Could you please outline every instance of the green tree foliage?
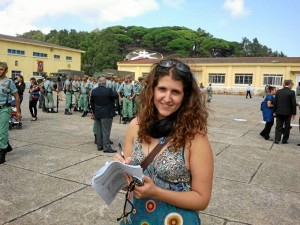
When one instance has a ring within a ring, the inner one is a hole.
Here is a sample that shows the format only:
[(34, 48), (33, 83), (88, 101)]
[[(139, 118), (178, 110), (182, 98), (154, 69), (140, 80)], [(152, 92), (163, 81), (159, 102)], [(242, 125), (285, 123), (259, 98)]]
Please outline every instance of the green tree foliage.
[(147, 34), (148, 30), (148, 29), (143, 27), (137, 26), (130, 26), (132, 27), (128, 27), (127, 34), (128, 36), (132, 38), (133, 42), (132, 46), (135, 47), (143, 47), (142, 45), (142, 41), (145, 34)]
[(32, 39), (42, 41), (46, 41), (45, 38), (45, 34), (44, 34), (40, 31), (38, 30), (34, 31), (36, 30), (31, 30), (31, 31), (23, 33), (24, 34), (18, 34), (15, 36), (29, 39)]
[(283, 57), (285, 56), (282, 52), (278, 53), (277, 51), (273, 52), (272, 49), (271, 49), (264, 45), (260, 44), (257, 38), (254, 38), (252, 42), (247, 38), (245, 36), (242, 40), (241, 45), (242, 50), (241, 51), (241, 56), (261, 57), (272, 57), (270, 56), (277, 57)]
[(166, 49), (169, 54), (175, 53), (180, 56), (185, 57), (189, 57), (191, 52), (193, 48), (193, 42), (191, 42), (183, 38), (178, 38), (173, 40), (168, 43)]
[(90, 32), (78, 32), (74, 29), (68, 30), (52, 30), (47, 34), (43, 34), (40, 30), (35, 31), (33, 30), (17, 36), (25, 38), (34, 39), (85, 51), (82, 57), (82, 70), (91, 75), (95, 72), (102, 72), (103, 69), (117, 69), (117, 62), (125, 59), (126, 55), (130, 52), (139, 49), (144, 49), (159, 52), (165, 56), (182, 57), (240, 57), (244, 56), (251, 57), (265, 57), (274, 56), (283, 57), (285, 56), (283, 52), (274, 51), (266, 46), (259, 43), (258, 39), (254, 38), (251, 42), (248, 38), (244, 37), (241, 42), (231, 42), (211, 36), (211, 34), (200, 28), (195, 31), (185, 27), (173, 26), (151, 28), (147, 28), (139, 26), (131, 26), (127, 27), (121, 26), (113, 26), (102, 30), (96, 29)]

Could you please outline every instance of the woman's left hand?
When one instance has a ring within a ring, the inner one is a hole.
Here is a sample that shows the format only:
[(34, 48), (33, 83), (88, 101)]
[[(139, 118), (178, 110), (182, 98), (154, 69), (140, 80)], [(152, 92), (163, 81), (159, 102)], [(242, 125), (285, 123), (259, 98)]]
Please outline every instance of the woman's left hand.
[(157, 186), (156, 186), (151, 178), (147, 176), (144, 176), (144, 184), (141, 186), (135, 185), (134, 192), (135, 197), (138, 198), (144, 198), (153, 196), (153, 195), (156, 191)]

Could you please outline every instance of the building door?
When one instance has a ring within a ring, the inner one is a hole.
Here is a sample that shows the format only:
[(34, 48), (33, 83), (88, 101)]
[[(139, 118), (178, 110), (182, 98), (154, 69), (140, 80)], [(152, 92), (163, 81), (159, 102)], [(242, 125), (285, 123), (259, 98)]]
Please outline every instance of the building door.
[(21, 75), (22, 73), (22, 71), (20, 71), (12, 70), (11, 73), (11, 77), (13, 81), (17, 75)]

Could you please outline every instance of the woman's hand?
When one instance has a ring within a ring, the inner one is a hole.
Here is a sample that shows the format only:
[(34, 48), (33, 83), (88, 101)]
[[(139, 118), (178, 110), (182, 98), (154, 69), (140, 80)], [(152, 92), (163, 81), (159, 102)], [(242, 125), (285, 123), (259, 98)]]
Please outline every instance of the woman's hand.
[[(125, 160), (119, 153), (117, 153), (114, 158), (114, 161), (118, 161), (126, 164), (130, 164), (131, 160), (131, 157), (127, 157)], [(126, 174), (124, 174), (126, 180), (128, 185), (122, 188), (123, 191), (127, 191), (128, 186), (131, 182), (132, 181), (132, 177)]]
[(114, 158), (114, 161), (119, 161), (126, 164), (130, 164), (131, 162), (131, 157), (127, 157), (125, 160), (119, 153), (117, 153)]
[(153, 197), (158, 187), (156, 186), (151, 178), (147, 176), (145, 176), (143, 177), (144, 183), (142, 186), (135, 185), (134, 191), (133, 191), (136, 198), (140, 198)]

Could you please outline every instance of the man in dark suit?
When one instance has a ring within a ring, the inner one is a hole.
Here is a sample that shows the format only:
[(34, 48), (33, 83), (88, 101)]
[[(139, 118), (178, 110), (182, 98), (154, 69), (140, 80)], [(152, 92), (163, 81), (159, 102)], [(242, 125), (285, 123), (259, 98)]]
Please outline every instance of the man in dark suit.
[(112, 149), (110, 142), (110, 136), (113, 118), (115, 113), (114, 101), (118, 98), (118, 94), (110, 88), (106, 88), (106, 80), (103, 76), (98, 79), (98, 87), (92, 90), (90, 103), (91, 103), (92, 112), (91, 119), (95, 119), (96, 123), (97, 148), (100, 152), (102, 150), (107, 153), (114, 153), (117, 151)]
[(284, 83), (284, 88), (281, 89), (277, 91), (275, 97), (274, 112), (276, 115), (276, 120), (275, 139), (274, 143), (277, 144), (281, 141), (281, 136), (283, 133), (282, 144), (287, 144), (288, 142), (289, 137), (290, 133), (290, 126), (291, 120), (293, 120), (296, 114), (296, 100), (295, 91), (291, 90), (294, 84), (293, 84), (292, 80), (285, 80)]

